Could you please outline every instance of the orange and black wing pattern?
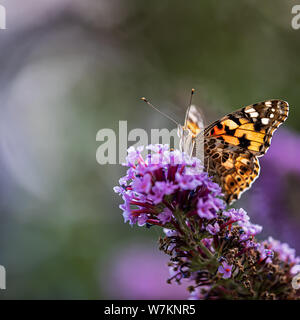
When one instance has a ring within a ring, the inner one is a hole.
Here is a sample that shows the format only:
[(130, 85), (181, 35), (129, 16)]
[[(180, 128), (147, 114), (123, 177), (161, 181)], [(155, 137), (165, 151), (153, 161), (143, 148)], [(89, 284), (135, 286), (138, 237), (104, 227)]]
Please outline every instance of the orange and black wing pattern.
[(264, 155), (270, 146), (271, 141), (274, 131), (288, 118), (289, 106), (287, 102), (280, 100), (269, 100), (244, 107), (230, 114), (215, 122), (206, 128), (204, 134), (205, 137), (204, 142), (205, 166), (209, 174), (214, 177), (214, 180), (221, 185), (223, 192), (228, 203), (230, 203), (239, 198), (242, 193), (250, 187), (259, 174), (259, 162), (257, 158)]

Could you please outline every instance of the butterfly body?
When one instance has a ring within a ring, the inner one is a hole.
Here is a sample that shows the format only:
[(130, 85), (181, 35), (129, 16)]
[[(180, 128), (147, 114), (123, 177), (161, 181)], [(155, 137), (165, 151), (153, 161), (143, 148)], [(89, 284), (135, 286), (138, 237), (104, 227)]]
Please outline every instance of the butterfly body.
[(288, 118), (289, 106), (287, 102), (280, 100), (270, 100), (247, 106), (225, 116), (219, 120), (214, 122), (204, 129), (203, 123), (201, 115), (194, 106), (188, 109), (184, 126), (179, 126), (180, 149), (191, 155), (201, 158), (202, 154), (205, 169), (208, 173), (221, 187), (226, 200), (229, 204), (238, 199), (244, 191), (250, 188), (259, 175), (260, 167), (258, 158), (264, 155), (270, 146), (271, 141), (274, 131)]

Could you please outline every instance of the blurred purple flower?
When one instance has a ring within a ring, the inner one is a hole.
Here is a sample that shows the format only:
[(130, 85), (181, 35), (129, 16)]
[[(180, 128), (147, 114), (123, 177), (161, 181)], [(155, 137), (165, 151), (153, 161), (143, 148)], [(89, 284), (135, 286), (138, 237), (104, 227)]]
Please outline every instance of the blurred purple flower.
[(266, 244), (266, 248), (267, 247), (278, 253), (280, 259), (288, 263), (298, 263), (300, 262), (300, 258), (296, 256), (296, 252), (295, 249), (291, 248), (287, 243), (281, 243), (280, 241), (276, 240), (271, 237), (269, 237), (268, 240), (267, 240), (262, 243)]
[(188, 281), (179, 285), (172, 285), (167, 283), (166, 280), (169, 276), (167, 265), (169, 258), (159, 251), (155, 250), (151, 247), (146, 245), (138, 245), (134, 244), (125, 248), (113, 256), (110, 260), (105, 277), (101, 279), (101, 286), (109, 295), (113, 299), (187, 299), (189, 295), (187, 289)]
[(266, 155), (260, 159), (261, 165), (261, 171), (259, 179), (255, 182), (254, 186), (247, 193), (247, 197), (242, 198), (245, 203), (244, 208), (248, 206), (248, 210), (251, 211), (251, 217), (260, 224), (264, 225), (264, 236), (272, 234), (292, 245), (298, 252), (300, 249), (300, 235), (299, 231), (300, 227), (299, 204), (300, 192), (300, 157), (300, 135), (282, 128), (280, 132), (273, 137), (271, 146)]

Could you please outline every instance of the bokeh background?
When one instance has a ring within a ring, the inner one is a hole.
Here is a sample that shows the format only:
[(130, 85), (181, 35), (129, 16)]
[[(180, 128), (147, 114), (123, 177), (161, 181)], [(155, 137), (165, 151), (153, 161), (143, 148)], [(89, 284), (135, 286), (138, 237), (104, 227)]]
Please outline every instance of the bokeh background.
[(128, 129), (174, 128), (172, 123), (139, 101), (140, 96), (147, 96), (165, 112), (182, 123), (191, 88), (198, 89), (194, 101), (202, 109), (208, 123), (242, 106), (272, 98), (286, 99), (291, 105), (289, 119), (276, 133), (269, 151), (262, 161), (261, 177), (235, 206), (246, 208), (254, 223), (262, 224), (264, 228), (261, 238), (272, 236), (288, 243), (300, 253), (300, 215), (299, 210), (300, 188), (300, 67), (299, 63), (300, 43), (300, 32), (291, 28), (291, 8), (297, 1), (270, 0), (220, 1), (166, 0), (162, 1), (118, 0), (0, 0), (7, 10), (7, 30), (0, 30), (0, 264), (5, 266), (7, 271), (7, 290), (0, 292), (0, 299), (104, 299), (187, 298), (186, 286), (170, 286), (164, 282), (168, 276), (167, 259), (157, 250), (157, 239), (161, 233), (157, 228), (145, 229), (125, 225), (118, 206), (122, 200), (111, 190), (126, 169), (118, 165), (99, 165), (96, 161), (96, 151), (100, 144), (96, 139), (97, 130), (108, 127), (118, 132), (118, 120), (128, 120)]

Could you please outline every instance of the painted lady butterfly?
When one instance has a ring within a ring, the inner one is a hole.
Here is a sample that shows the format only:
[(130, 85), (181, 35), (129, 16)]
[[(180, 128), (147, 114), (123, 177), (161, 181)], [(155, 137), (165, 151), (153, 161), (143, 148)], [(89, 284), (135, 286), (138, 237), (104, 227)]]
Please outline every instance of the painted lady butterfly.
[(260, 167), (258, 158), (264, 155), (268, 149), (274, 132), (288, 117), (289, 107), (287, 102), (280, 100), (270, 100), (247, 106), (227, 115), (211, 124), (204, 129), (203, 123), (201, 115), (195, 106), (191, 105), (187, 111), (184, 126), (178, 126), (178, 130), (180, 141), (180, 149), (194, 156), (200, 157), (204, 153), (204, 166), (209, 175), (221, 186), (226, 200), (229, 204), (238, 199), (244, 191), (250, 188), (259, 175)]

